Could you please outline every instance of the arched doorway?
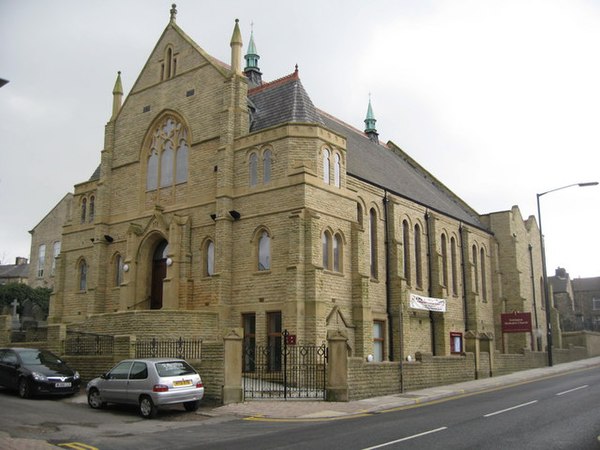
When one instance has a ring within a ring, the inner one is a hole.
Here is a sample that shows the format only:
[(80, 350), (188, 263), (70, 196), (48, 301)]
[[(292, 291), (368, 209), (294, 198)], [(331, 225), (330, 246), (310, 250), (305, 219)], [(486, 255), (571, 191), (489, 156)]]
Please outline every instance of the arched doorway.
[(168, 242), (164, 239), (157, 244), (153, 255), (152, 264), (151, 289), (150, 304), (150, 309), (161, 309), (163, 304), (163, 281), (166, 276), (167, 268), (167, 262)]

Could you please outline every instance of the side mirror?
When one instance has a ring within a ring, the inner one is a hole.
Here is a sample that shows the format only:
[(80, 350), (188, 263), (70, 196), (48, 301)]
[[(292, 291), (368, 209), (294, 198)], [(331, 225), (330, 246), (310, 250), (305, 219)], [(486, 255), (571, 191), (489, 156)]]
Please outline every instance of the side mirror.
[(108, 373), (104, 373), (100, 375), (100, 378), (103, 379), (108, 379)]

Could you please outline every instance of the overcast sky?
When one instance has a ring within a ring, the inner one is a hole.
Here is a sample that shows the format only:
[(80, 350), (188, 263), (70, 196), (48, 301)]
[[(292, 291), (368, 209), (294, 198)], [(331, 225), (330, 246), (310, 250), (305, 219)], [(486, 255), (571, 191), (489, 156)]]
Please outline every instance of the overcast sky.
[[(574, 183), (600, 180), (600, 57), (600, 0), (489, 0), (407, 1), (245, 0), (210, 2), (182, 0), (177, 2), (177, 24), (208, 53), (229, 64), (229, 44), (235, 18), (239, 18), (246, 51), (252, 21), (263, 80), (272, 80), (291, 73), (297, 63), (302, 83), (316, 106), (362, 130), (370, 92), (381, 141), (393, 141), (481, 214), (509, 209), (518, 204), (524, 219), (536, 213), (536, 194)], [(16, 256), (30, 256), (30, 231), (75, 184), (87, 180), (100, 162), (104, 127), (111, 114), (112, 92), (117, 71), (121, 70), (124, 89), (127, 94), (169, 20), (170, 1), (147, 0), (91, 1), (0, 0), (0, 77), (11, 81), (0, 89), (0, 262), (12, 265)], [(566, 268), (572, 278), (600, 276), (600, 187), (572, 188), (542, 196), (542, 215), (550, 276), (558, 266)]]

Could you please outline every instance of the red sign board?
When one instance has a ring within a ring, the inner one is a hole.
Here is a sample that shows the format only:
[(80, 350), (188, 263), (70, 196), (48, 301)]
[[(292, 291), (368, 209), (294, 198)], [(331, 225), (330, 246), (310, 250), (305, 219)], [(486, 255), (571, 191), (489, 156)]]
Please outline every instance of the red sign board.
[(501, 314), (501, 318), (502, 332), (505, 333), (532, 332), (531, 313), (527, 312), (514, 312), (512, 313), (507, 313)]
[(296, 340), (297, 336), (295, 335), (290, 334), (286, 335), (286, 344), (289, 345), (296, 345)]

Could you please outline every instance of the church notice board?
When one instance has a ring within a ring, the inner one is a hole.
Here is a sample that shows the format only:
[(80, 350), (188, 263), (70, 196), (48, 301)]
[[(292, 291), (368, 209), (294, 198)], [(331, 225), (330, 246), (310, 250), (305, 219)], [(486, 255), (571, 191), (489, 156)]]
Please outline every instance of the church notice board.
[(508, 333), (532, 332), (531, 313), (527, 312), (513, 312), (511, 313), (505, 313), (501, 314), (502, 333)]

